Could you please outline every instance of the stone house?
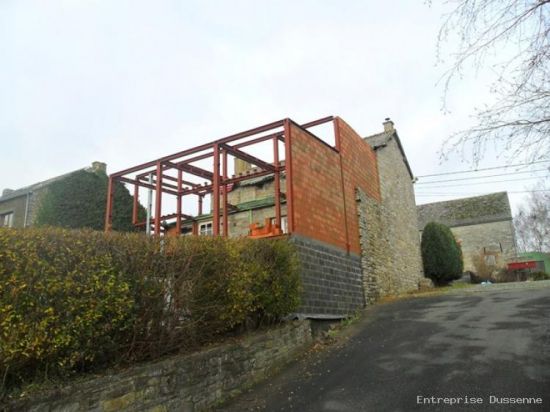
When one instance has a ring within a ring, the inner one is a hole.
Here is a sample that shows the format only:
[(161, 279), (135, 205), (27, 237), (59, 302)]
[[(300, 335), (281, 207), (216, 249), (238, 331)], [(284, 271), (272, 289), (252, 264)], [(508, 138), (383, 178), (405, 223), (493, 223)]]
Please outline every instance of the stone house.
[(462, 248), (464, 263), (464, 270), (476, 272), (473, 261), (474, 257), (481, 255), (487, 265), (501, 268), (506, 266), (506, 261), (517, 256), (515, 236), (510, 205), (507, 192), (499, 192), (486, 195), (465, 198), (419, 205), (417, 209), (420, 234), (427, 223), (433, 221), (444, 224), (449, 227)]
[[(110, 175), (111, 182), (119, 181), (134, 186), (134, 202), (138, 205), (140, 188), (148, 189), (150, 198), (154, 198), (149, 220), (133, 224), (149, 227), (152, 232), (161, 235), (208, 235), (270, 237), (283, 235), (295, 244), (301, 264), (301, 273), (303, 289), (302, 302), (298, 315), (320, 318), (337, 318), (347, 315), (385, 295), (417, 289), (424, 280), (421, 261), (412, 173), (393, 122), (386, 118), (384, 132), (363, 138), (341, 118), (331, 116), (301, 125), (288, 118), (170, 155)], [(242, 151), (248, 144), (273, 140), (275, 154), (283, 146), (284, 159), (277, 157), (278, 161), (262, 160)], [(333, 145), (315, 135), (309, 128), (325, 123), (332, 124), (335, 141)], [(199, 214), (190, 215), (189, 206), (182, 207), (183, 196), (197, 196)], [(167, 208), (162, 199), (164, 194), (176, 197), (176, 213), (162, 214)], [(110, 230), (114, 197), (107, 196), (106, 230)], [(203, 211), (203, 199), (210, 202), (208, 210)], [(207, 159), (213, 159), (210, 169), (205, 169)]]
[[(41, 199), (46, 192), (49, 185), (64, 178), (77, 171), (73, 171), (62, 175), (15, 190), (9, 189), (4, 189), (0, 198), (0, 227), (16, 227), (20, 228), (30, 226), (34, 223)], [(101, 171), (106, 173), (106, 164), (101, 162), (96, 161), (90, 166), (79, 170), (83, 170), (95, 172)]]

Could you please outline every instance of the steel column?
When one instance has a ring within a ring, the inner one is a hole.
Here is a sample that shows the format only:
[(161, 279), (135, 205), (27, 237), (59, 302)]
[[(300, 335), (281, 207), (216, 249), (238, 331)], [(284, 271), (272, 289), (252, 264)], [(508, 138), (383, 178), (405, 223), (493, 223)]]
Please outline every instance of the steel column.
[(108, 184), (107, 197), (106, 213), (105, 220), (105, 231), (109, 233), (112, 229), (112, 216), (114, 197), (114, 184), (113, 177), (109, 176)]
[(350, 240), (348, 224), (348, 214), (346, 197), (345, 182), (343, 166), (343, 162), (341, 149), (341, 141), (339, 121), (338, 118), (334, 118), (333, 122), (335, 138), (335, 145), (338, 152), (340, 172), (341, 183), (343, 204), (344, 212), (344, 221), (346, 240), (346, 249), (349, 254), (350, 251)]
[(286, 181), (286, 196), (287, 218), (288, 232), (292, 233), (294, 229), (293, 185), (292, 180), (292, 154), (291, 127), (291, 123), (290, 119), (285, 119), (284, 122), (285, 150), (285, 159)]
[(274, 177), (275, 197), (275, 223), (278, 227), (282, 229), (281, 224), (281, 218), (280, 185), (279, 157), (279, 141), (276, 136), (273, 140), (274, 165), (275, 167)]
[(139, 195), (139, 188), (138, 184), (134, 184), (133, 205), (132, 218), (132, 222), (134, 225), (138, 223), (138, 211), (139, 199), (138, 201)]
[[(179, 237), (180, 234), (181, 236), (181, 220), (182, 214), (181, 216), (182, 210), (182, 195), (178, 193), (177, 200), (176, 211), (177, 215), (176, 226), (176, 231)], [(182, 171), (178, 169), (177, 181), (178, 191), (179, 193), (182, 189)]]
[(213, 235), (218, 237), (220, 230), (220, 223), (219, 219), (220, 215), (220, 160), (219, 145), (215, 142), (213, 156), (214, 160), (213, 169), (213, 192), (212, 196), (213, 206)]
[(228, 162), (227, 150), (223, 150), (223, 196), (223, 236), (228, 238), (228, 200), (227, 185), (225, 182), (228, 177), (228, 166), (227, 162)]
[(160, 161), (157, 164), (156, 182), (155, 203), (155, 210), (154, 231), (154, 235), (160, 235), (161, 214), (162, 190), (162, 165)]

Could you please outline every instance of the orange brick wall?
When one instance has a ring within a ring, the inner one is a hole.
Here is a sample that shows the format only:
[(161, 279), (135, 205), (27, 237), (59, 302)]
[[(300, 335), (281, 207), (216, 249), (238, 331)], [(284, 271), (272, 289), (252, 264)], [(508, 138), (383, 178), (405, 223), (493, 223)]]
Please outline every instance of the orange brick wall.
[[(358, 221), (355, 197), (355, 188), (360, 187), (370, 196), (380, 201), (380, 194), (375, 153), (363, 139), (341, 119), (335, 119), (340, 136), (342, 163), (340, 168), (340, 157), (339, 153), (294, 124), (291, 125), (292, 153), (292, 184), (294, 215), (294, 232), (315, 239), (328, 243), (343, 249), (347, 248), (346, 233), (346, 220), (349, 239), (349, 250), (355, 253), (360, 254)], [(344, 183), (344, 193), (342, 189), (342, 171)]]

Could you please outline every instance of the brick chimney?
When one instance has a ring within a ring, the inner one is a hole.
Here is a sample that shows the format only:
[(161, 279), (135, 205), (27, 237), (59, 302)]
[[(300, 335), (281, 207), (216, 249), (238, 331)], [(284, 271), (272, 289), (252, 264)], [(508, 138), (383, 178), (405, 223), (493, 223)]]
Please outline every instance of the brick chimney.
[(241, 159), (235, 157), (234, 162), (234, 168), (235, 170), (234, 174), (237, 175), (242, 174), (249, 170), (253, 168), (253, 166), (249, 163)]
[(106, 174), (106, 167), (107, 167), (106, 163), (101, 162), (97, 161), (93, 161), (91, 167), (91, 171), (94, 173), (99, 173)]
[(392, 132), (395, 130), (394, 127), (394, 122), (388, 117), (389, 118), (385, 118), (385, 120), (383, 123), (384, 128), (384, 132)]

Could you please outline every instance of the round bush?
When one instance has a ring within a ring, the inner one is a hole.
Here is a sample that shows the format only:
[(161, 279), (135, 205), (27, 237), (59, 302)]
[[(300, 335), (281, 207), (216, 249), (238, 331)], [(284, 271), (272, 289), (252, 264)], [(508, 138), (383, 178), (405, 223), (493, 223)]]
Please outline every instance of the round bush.
[(451, 231), (448, 227), (442, 224), (434, 222), (430, 222), (425, 227), (422, 234), (421, 249), (424, 271), (425, 275), (430, 278), (437, 284), (445, 284), (460, 277), (463, 271), (463, 267), (462, 252)]

